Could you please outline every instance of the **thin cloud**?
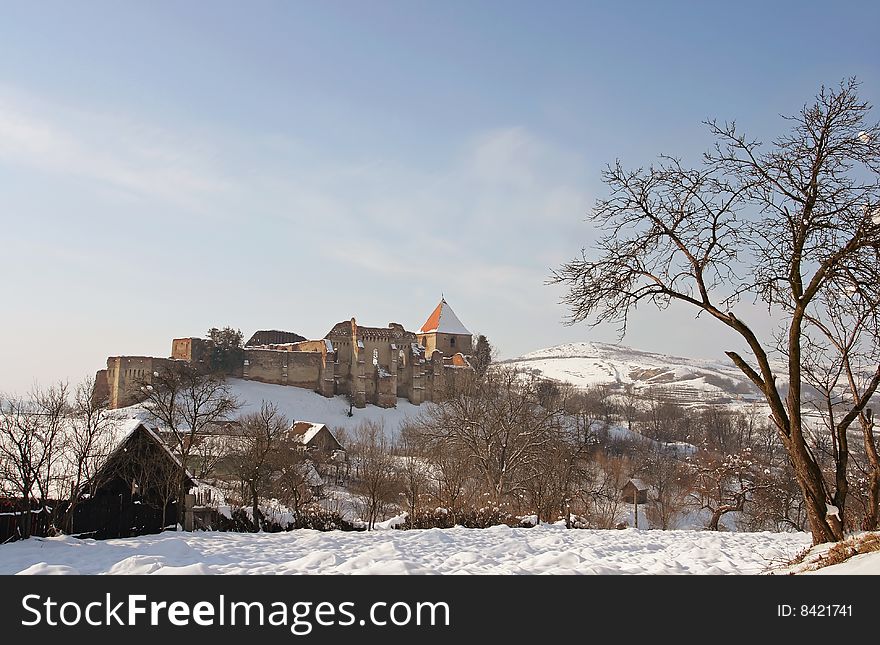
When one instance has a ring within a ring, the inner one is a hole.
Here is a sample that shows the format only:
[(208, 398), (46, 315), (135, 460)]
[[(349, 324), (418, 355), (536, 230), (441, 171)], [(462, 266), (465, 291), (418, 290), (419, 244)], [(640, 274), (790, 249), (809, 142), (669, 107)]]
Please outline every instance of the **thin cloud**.
[(131, 122), (123, 118), (51, 106), (7, 91), (0, 93), (0, 160), (19, 166), (29, 167), (47, 173), (66, 175), (91, 181), (101, 188), (110, 187), (122, 192), (160, 200), (188, 208), (199, 207), (209, 198), (225, 191), (226, 183), (186, 142), (161, 129)]

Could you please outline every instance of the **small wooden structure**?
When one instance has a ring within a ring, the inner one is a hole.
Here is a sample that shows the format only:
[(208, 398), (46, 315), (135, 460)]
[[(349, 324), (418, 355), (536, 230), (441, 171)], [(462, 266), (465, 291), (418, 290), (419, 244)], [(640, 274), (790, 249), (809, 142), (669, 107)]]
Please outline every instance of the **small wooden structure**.
[(632, 504), (646, 504), (648, 500), (648, 486), (639, 479), (629, 479), (626, 484), (622, 487), (622, 501)]
[(310, 451), (316, 451), (330, 457), (335, 453), (340, 451), (344, 452), (344, 448), (325, 424), (302, 421), (296, 421), (289, 432), (290, 438), (296, 442), (302, 445), (305, 450)]
[[(156, 431), (138, 422), (108, 458), (90, 483), (94, 492), (77, 506), (74, 513), (73, 534), (101, 539), (133, 536), (161, 532), (166, 525), (177, 523), (177, 494), (179, 486), (180, 462)], [(184, 484), (189, 491), (195, 484), (195, 478), (185, 470)], [(187, 502), (191, 502), (193, 496), (187, 495)]]
[(634, 504), (634, 524), (635, 528), (639, 528), (639, 504), (645, 504), (648, 500), (648, 486), (639, 479), (632, 478), (622, 488), (622, 500), (627, 503)]

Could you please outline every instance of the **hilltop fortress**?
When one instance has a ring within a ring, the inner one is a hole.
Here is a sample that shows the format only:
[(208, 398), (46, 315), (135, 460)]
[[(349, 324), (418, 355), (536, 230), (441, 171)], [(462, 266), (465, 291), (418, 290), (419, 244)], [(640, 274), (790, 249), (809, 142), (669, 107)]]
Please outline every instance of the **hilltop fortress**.
[[(399, 396), (417, 405), (427, 401), (440, 401), (457, 383), (473, 372), (468, 359), (472, 352), (472, 335), (442, 298), (418, 333), (407, 331), (401, 324), (389, 323), (387, 327), (366, 327), (358, 325), (355, 319), (336, 323), (321, 340), (308, 340), (294, 333), (273, 330), (256, 332), (239, 352), (234, 363), (225, 370), (230, 376), (269, 383), (310, 389), (326, 397), (342, 394), (348, 395), (356, 407), (364, 407), (368, 402), (383, 407), (394, 407)], [(192, 337), (172, 339), (171, 358), (140, 356), (116, 356), (107, 358), (107, 369), (97, 372), (96, 384), (115, 409), (137, 402), (137, 386), (150, 381), (153, 374), (165, 369), (176, 360), (209, 367), (214, 349), (213, 341)]]

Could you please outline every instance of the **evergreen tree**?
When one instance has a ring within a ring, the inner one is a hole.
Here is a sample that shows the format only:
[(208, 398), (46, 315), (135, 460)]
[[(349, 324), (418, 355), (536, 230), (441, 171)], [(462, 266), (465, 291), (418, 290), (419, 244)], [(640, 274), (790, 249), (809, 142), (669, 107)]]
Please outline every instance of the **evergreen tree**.
[(222, 328), (211, 327), (208, 331), (208, 336), (214, 345), (211, 358), (211, 371), (229, 373), (243, 362), (244, 355), (242, 347), (243, 343), (243, 336), (241, 331), (227, 326)]
[(471, 362), (478, 376), (480, 377), (484, 376), (492, 359), (494, 352), (494, 348), (488, 340), (485, 335), (480, 334), (477, 338), (474, 347), (474, 353)]

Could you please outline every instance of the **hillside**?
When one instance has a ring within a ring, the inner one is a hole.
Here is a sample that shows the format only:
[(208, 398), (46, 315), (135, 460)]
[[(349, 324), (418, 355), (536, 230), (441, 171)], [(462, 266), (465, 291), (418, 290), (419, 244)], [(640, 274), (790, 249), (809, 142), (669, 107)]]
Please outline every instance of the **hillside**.
[(616, 388), (632, 385), (639, 391), (660, 388), (683, 403), (713, 402), (718, 403), (758, 400), (758, 394), (754, 387), (733, 364), (720, 359), (716, 361), (672, 356), (644, 351), (620, 345), (590, 342), (561, 345), (529, 353), (517, 358), (502, 361), (498, 364), (517, 368), (540, 377), (584, 388), (597, 385), (609, 385)]
[(348, 416), (349, 405), (344, 396), (325, 397), (310, 390), (294, 387), (270, 384), (240, 379), (227, 379), (232, 393), (242, 404), (240, 414), (258, 411), (263, 400), (270, 401), (277, 405), (280, 412), (290, 419), (323, 423), (334, 429), (338, 428), (353, 429), (363, 422), (368, 420), (383, 424), (387, 437), (395, 436), (401, 425), (407, 418), (415, 416), (422, 412), (429, 403), (418, 406), (411, 403), (407, 399), (398, 398), (396, 408), (383, 408), (373, 405), (367, 405), (364, 409), (353, 408), (351, 417)]
[[(344, 396), (327, 398), (311, 390), (288, 386), (269, 384), (230, 377), (227, 381), (233, 396), (242, 404), (236, 414), (246, 414), (259, 411), (262, 401), (274, 403), (282, 413), (291, 420), (323, 423), (332, 429), (352, 430), (365, 421), (372, 421), (382, 424), (388, 438), (396, 436), (402, 423), (408, 418), (419, 415), (430, 403), (417, 406), (400, 397), (395, 408), (382, 408), (371, 404), (361, 409), (352, 409), (352, 416), (348, 416), (349, 405)], [(140, 405), (134, 405), (114, 411), (114, 416), (121, 419), (130, 418), (148, 420), (148, 416)]]

